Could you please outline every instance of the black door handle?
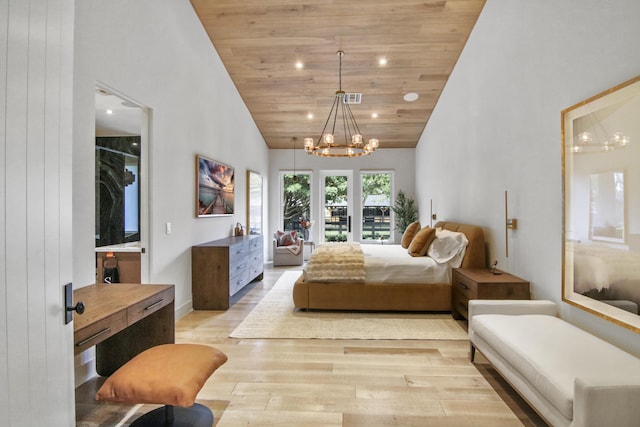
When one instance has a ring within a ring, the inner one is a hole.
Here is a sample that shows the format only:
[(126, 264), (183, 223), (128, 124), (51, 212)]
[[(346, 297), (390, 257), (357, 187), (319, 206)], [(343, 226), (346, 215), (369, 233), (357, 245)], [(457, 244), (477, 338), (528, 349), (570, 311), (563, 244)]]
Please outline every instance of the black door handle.
[(351, 216), (348, 216), (348, 232), (351, 233)]
[(79, 301), (75, 306), (67, 307), (66, 308), (67, 311), (75, 311), (79, 314), (83, 314), (85, 310), (85, 306), (83, 302), (81, 301)]

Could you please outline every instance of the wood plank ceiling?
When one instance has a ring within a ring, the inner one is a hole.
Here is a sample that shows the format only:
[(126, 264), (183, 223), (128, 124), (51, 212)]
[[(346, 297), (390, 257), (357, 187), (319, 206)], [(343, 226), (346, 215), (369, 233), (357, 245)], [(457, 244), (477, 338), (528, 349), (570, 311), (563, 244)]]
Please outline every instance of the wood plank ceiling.
[[(364, 139), (379, 138), (381, 148), (414, 148), (454, 67), (486, 0), (353, 0), (349, 1), (329, 0), (190, 0), (196, 12), (267, 144), (271, 148), (297, 148), (301, 148), (305, 136), (317, 139), (326, 120), (338, 86), (339, 50), (343, 50), (342, 90), (362, 93), (362, 104), (351, 106)], [(404, 102), (403, 94), (415, 92), (420, 96), (415, 102)], [(379, 65), (379, 59), (387, 59), (387, 65)], [(300, 70), (296, 68), (297, 61), (304, 65)]]

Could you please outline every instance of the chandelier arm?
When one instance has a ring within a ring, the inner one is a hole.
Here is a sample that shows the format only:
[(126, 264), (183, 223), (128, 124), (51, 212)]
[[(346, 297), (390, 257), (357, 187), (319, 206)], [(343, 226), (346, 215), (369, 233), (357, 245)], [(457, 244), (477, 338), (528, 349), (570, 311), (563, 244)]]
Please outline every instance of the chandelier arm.
[(343, 130), (345, 145), (349, 144), (348, 143), (347, 136), (347, 129), (346, 114), (344, 105), (344, 101), (342, 101), (341, 104), (342, 108), (341, 109), (341, 117)]
[(339, 108), (340, 110), (339, 101), (339, 96), (340, 95), (336, 94), (336, 98), (334, 101), (334, 105), (336, 106), (333, 119), (332, 133), (335, 137), (335, 127), (337, 119), (338, 113)]
[[(321, 141), (326, 129), (331, 117), (335, 107), (336, 107), (336, 102), (335, 98), (331, 108), (331, 109), (328, 115), (323, 128), (317, 141), (317, 145), (320, 145), (320, 141)], [(335, 118), (334, 120), (334, 128), (335, 126)]]
[(345, 104), (346, 107), (348, 112), (349, 117), (353, 125), (354, 129), (356, 133), (361, 134), (357, 123), (350, 107), (348, 104)]

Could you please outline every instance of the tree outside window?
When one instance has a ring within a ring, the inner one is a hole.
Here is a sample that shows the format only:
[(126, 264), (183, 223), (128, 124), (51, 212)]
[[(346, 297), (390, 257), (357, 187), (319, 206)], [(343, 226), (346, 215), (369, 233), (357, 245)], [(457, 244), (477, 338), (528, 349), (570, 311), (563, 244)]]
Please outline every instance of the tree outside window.
[(300, 222), (304, 219), (310, 219), (311, 181), (311, 175), (304, 173), (296, 173), (295, 175), (291, 173), (287, 173), (283, 175), (283, 230), (292, 230), (303, 231)]
[(386, 240), (390, 239), (391, 231), (390, 221), (391, 209), (391, 173), (385, 172), (380, 173), (365, 173), (361, 174), (362, 191), (362, 240)]

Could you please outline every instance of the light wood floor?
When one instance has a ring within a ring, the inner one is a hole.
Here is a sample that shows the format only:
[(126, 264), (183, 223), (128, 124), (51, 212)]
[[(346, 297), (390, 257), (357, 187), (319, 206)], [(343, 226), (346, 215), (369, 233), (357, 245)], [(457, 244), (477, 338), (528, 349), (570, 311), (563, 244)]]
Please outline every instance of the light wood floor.
[[(468, 359), (469, 341), (417, 340), (359, 340), (233, 339), (227, 337), (262, 298), (286, 269), (282, 268), (267, 268), (263, 281), (253, 284), (248, 292), (227, 311), (194, 311), (176, 323), (176, 341), (211, 344), (226, 353), (230, 359), (207, 382), (198, 396), (198, 402), (209, 406), (214, 413), (216, 426), (411, 426), (466, 427), (547, 426), (487, 363), (471, 364)], [(103, 380), (97, 377), (76, 389), (76, 408), (77, 426), (126, 426), (138, 416), (154, 407), (148, 405), (136, 407), (94, 402), (93, 395)]]

